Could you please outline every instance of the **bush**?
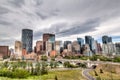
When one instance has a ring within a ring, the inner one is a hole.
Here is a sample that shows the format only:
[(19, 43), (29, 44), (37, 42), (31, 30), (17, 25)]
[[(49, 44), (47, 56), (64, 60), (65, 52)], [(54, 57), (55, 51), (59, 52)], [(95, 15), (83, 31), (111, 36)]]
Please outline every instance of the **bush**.
[(120, 57), (115, 57), (113, 61), (116, 62), (120, 62)]
[(95, 76), (98, 76), (97, 72), (94, 70)]
[(47, 59), (47, 56), (41, 56), (41, 60), (46, 61), (47, 61), (48, 57)]
[(28, 71), (23, 69), (16, 69), (13, 73), (12, 77), (15, 78), (26, 78), (30, 75)]
[(44, 62), (42, 62), (41, 71), (41, 75), (48, 74), (48, 69), (47, 71), (46, 63)]
[(58, 80), (57, 76), (55, 74), (55, 80)]
[(81, 63), (79, 66), (79, 67), (86, 68), (86, 64), (85, 63)]
[(70, 62), (66, 61), (65, 63), (64, 61), (64, 67), (70, 67)]
[(66, 61), (65, 63), (64, 61), (64, 67), (67, 68), (77, 68), (79, 66), (75, 65), (69, 63), (71, 62)]
[(103, 71), (104, 70), (100, 69), (100, 73), (103, 73)]
[(5, 68), (3, 69), (1, 69), (0, 72), (0, 76), (4, 77), (15, 78), (27, 78), (29, 76), (29, 72), (25, 71), (27, 70), (21, 69), (15, 69), (15, 71), (11, 71)]
[(13, 74), (14, 73), (6, 68), (4, 68), (0, 70), (0, 76), (7, 77), (11, 77)]

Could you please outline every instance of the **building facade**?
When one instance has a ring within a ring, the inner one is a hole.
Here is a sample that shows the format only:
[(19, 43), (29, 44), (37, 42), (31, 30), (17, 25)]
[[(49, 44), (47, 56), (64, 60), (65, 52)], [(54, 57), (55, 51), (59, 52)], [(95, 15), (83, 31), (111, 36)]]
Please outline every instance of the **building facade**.
[(62, 41), (55, 41), (55, 49), (58, 55), (60, 55), (60, 50), (62, 43)]
[(115, 43), (116, 51), (116, 55), (120, 55), (120, 43)]
[(72, 51), (76, 53), (80, 53), (80, 46), (78, 42), (79, 41), (73, 41), (72, 44)]
[(28, 53), (32, 52), (32, 48), (33, 40), (33, 31), (29, 29), (23, 29), (22, 32), (22, 49), (26, 49), (27, 53)]
[(67, 49), (68, 44), (71, 44), (73, 42), (69, 41), (64, 41), (64, 46), (63, 44), (64, 49)]
[(41, 53), (39, 52), (43, 50), (43, 41), (37, 41), (36, 44), (35, 50), (36, 48), (35, 52), (36, 50), (36, 53)]
[(15, 41), (15, 53), (19, 55), (23, 54), (22, 53), (22, 45), (21, 41)]
[(46, 51), (46, 43), (47, 41), (51, 43), (52, 45), (52, 50), (54, 50), (55, 40), (55, 34), (54, 34), (47, 33), (43, 34), (43, 50)]
[(8, 57), (9, 55), (9, 47), (7, 46), (0, 46), (0, 57), (5, 58), (3, 57)]
[(116, 55), (116, 48), (114, 44), (113, 43), (109, 43), (107, 44), (103, 44), (102, 47), (102, 51), (103, 55), (107, 56), (110, 55)]

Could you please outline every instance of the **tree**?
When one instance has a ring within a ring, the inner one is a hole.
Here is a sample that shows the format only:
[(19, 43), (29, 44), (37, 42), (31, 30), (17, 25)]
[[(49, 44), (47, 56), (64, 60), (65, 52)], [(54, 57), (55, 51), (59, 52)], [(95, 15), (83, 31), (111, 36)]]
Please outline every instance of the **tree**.
[(95, 76), (98, 76), (97, 72), (94, 70)]
[(104, 70), (100, 69), (100, 73), (103, 73), (103, 71)]
[(66, 61), (65, 63), (64, 61), (64, 67), (66, 67), (66, 68), (70, 67), (70, 62)]
[(57, 76), (55, 74), (55, 80), (58, 80)]
[(47, 56), (41, 56), (41, 60), (46, 61), (47, 61), (48, 57), (47, 59)]

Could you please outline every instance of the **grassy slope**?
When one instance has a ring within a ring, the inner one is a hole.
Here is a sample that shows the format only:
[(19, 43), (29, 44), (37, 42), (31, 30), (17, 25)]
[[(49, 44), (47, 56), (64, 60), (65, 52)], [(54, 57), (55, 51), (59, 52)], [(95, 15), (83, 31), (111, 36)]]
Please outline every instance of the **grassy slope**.
[[(104, 73), (100, 73), (100, 69), (101, 67), (97, 67), (95, 70), (99, 76), (102, 80), (113, 80), (111, 79), (116, 80), (120, 80), (120, 74), (118, 73), (112, 73), (108, 71), (105, 70), (105, 66), (103, 69), (102, 67), (103, 72)], [(95, 77), (98, 77), (96, 76), (95, 75), (94, 71), (91, 71), (90, 74)], [(108, 68), (112, 66), (108, 65), (110, 66), (106, 68), (110, 69), (108, 70), (112, 70), (112, 68)]]

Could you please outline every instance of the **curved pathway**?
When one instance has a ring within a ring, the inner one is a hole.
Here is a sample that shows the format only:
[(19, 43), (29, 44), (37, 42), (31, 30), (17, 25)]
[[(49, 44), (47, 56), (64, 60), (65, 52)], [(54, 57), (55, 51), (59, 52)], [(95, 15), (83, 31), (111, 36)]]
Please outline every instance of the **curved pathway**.
[(88, 80), (96, 80), (94, 77), (89, 74), (89, 72), (93, 69), (86, 69), (82, 71), (82, 75)]

